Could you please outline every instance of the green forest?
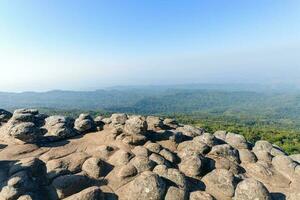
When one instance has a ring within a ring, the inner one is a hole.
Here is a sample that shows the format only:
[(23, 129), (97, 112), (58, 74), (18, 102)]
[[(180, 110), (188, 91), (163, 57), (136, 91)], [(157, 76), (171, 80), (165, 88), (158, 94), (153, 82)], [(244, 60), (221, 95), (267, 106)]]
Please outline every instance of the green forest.
[(224, 130), (241, 134), (245, 136), (252, 143), (261, 139), (267, 140), (281, 147), (288, 153), (300, 153), (300, 91), (277, 90), (273, 91), (261, 89), (231, 89), (226, 88), (221, 90), (213, 88), (206, 89), (197, 87), (187, 86), (186, 88), (182, 87), (172, 88), (157, 87), (123, 88), (117, 89), (99, 90), (87, 92), (65, 91), (54, 91), (39, 93), (32, 92), (16, 93), (0, 93), (0, 107), (11, 111), (15, 109), (24, 107), (39, 108), (40, 112), (50, 114), (59, 114), (76, 117), (83, 112), (87, 112), (94, 116), (101, 115), (107, 116), (115, 112), (123, 112), (131, 114), (152, 115), (156, 115), (175, 118), (181, 123), (188, 124), (204, 128), (209, 132), (213, 132), (217, 130)]

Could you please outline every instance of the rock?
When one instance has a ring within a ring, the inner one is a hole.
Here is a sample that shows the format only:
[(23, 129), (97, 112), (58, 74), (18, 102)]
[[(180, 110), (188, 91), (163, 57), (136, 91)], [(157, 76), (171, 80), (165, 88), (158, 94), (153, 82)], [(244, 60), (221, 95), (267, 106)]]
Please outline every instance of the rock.
[(165, 158), (160, 155), (156, 154), (157, 153), (152, 153), (149, 158), (151, 160), (157, 164), (160, 165), (166, 164), (166, 162)]
[(127, 164), (127, 165), (122, 166), (119, 171), (118, 174), (119, 177), (124, 178), (135, 176), (138, 172), (135, 166), (131, 164)]
[(46, 168), (45, 163), (38, 159), (38, 158), (33, 157), (29, 157), (27, 158), (21, 159), (12, 166), (11, 167), (9, 171), (9, 174), (12, 175), (18, 172), (23, 171), (28, 171), (32, 177), (33, 177), (37, 180), (35, 181), (40, 181), (40, 183), (44, 183), (45, 180), (44, 180), (46, 173)]
[(9, 122), (7, 121), (12, 117), (12, 113), (10, 113), (10, 112), (3, 109), (0, 109), (0, 126), (2, 122), (3, 123)]
[(158, 153), (165, 158), (167, 160), (172, 163), (176, 163), (177, 161), (175, 154), (170, 151), (166, 149), (163, 149)]
[(120, 135), (115, 139), (120, 140), (121, 140), (125, 143), (131, 145), (140, 145), (144, 144), (147, 140), (147, 139), (144, 135), (138, 134), (129, 134), (125, 133)]
[(287, 200), (299, 200), (300, 198), (300, 193), (298, 192), (299, 193), (294, 192), (294, 193), (289, 194), (286, 199)]
[(211, 150), (208, 155), (214, 157), (222, 157), (227, 158), (227, 159), (232, 161), (233, 162), (240, 163), (239, 156), (239, 155), (238, 151), (227, 144), (222, 144), (224, 145), (219, 145), (213, 146)]
[(71, 137), (77, 134), (73, 128), (73, 120), (70, 118), (62, 116), (51, 116), (47, 118), (46, 117), (44, 127), (47, 131), (48, 132), (44, 135), (46, 136), (52, 140), (56, 140)]
[(23, 123), (16, 124), (12, 126), (8, 129), (8, 134), (13, 137), (27, 143), (33, 143), (38, 141), (41, 136), (41, 132), (40, 130), (34, 123), (30, 122), (21, 122)]
[(248, 145), (246, 139), (245, 140), (244, 136), (237, 134), (231, 133), (227, 133), (225, 140), (226, 142), (227, 143), (233, 147), (237, 149), (247, 149), (248, 147)]
[(273, 157), (272, 156), (269, 152), (265, 151), (254, 151), (254, 153), (258, 160), (267, 162), (271, 162)]
[(296, 162), (300, 164), (300, 154), (293, 154), (295, 155), (290, 155), (289, 157)]
[(226, 170), (222, 169), (216, 169), (214, 170), (203, 177), (202, 180), (205, 184), (206, 188), (205, 191), (212, 195), (218, 199), (227, 200), (231, 200), (234, 195), (235, 191), (235, 188), (237, 183), (232, 173)]
[(148, 130), (156, 131), (157, 130), (162, 129), (164, 124), (163, 125), (163, 120), (161, 118), (153, 116), (148, 116), (146, 119), (147, 124), (148, 126)]
[(90, 186), (90, 181), (87, 176), (82, 175), (78, 175), (74, 174), (75, 175), (68, 175), (60, 176), (53, 180), (52, 185), (55, 188), (58, 198), (62, 199), (72, 195), (79, 192), (84, 189)]
[(128, 152), (120, 149), (121, 150), (116, 151), (109, 159), (108, 162), (116, 166), (124, 165), (127, 164), (132, 157), (132, 155)]
[(174, 119), (167, 118), (163, 120), (163, 123), (166, 128), (171, 129), (176, 129), (178, 126), (178, 124), (176, 120)]
[(98, 179), (99, 178), (103, 175), (104, 165), (103, 161), (102, 161), (98, 158), (93, 157), (88, 159), (83, 163), (82, 168), (83, 172), (84, 171), (92, 178)]
[(231, 172), (235, 175), (238, 175), (243, 172), (242, 168), (235, 162), (232, 161), (226, 158), (222, 157), (216, 157), (215, 159), (214, 157), (210, 167), (210, 170), (215, 169), (213, 168), (220, 169), (225, 169)]
[(217, 139), (225, 141), (226, 140), (226, 136), (227, 132), (222, 130), (218, 130), (220, 131), (216, 131), (214, 134), (214, 135)]
[(245, 179), (238, 184), (236, 189), (235, 192), (234, 200), (271, 200), (271, 198), (269, 192), (264, 185), (260, 182), (254, 179)]
[(184, 173), (185, 175), (190, 176), (195, 176), (200, 175), (201, 171), (202, 163), (201, 159), (197, 156), (191, 156), (184, 158), (179, 165), (179, 167), (180, 171)]
[(88, 158), (89, 157), (86, 153), (76, 152), (61, 158), (55, 159), (48, 161), (46, 165), (47, 167), (47, 175), (49, 179), (52, 179), (57, 177), (58, 176), (67, 174), (71, 173), (75, 173), (73, 174), (80, 172), (83, 164)]
[(270, 153), (273, 147), (273, 145), (267, 141), (261, 140), (256, 142), (254, 147), (253, 148), (253, 152), (265, 151)]
[(102, 121), (104, 124), (110, 124), (112, 122), (111, 118), (103, 118)]
[(24, 195), (20, 196), (17, 200), (33, 200), (31, 196), (29, 195)]
[(11, 186), (4, 186), (1, 191), (0, 194), (0, 199), (7, 200), (13, 200), (17, 199), (20, 194), (19, 193), (16, 188), (15, 188)]
[(204, 133), (201, 135), (193, 138), (193, 140), (195, 143), (199, 143), (200, 142), (205, 144), (210, 147), (211, 147), (217, 144), (215, 137), (215, 136), (209, 133)]
[(152, 170), (154, 168), (155, 164), (154, 162), (147, 157), (139, 156), (137, 156), (133, 158), (130, 162), (138, 171), (140, 173), (145, 171)]
[(190, 195), (190, 200), (214, 200), (214, 198), (209, 194), (203, 191), (193, 191), (195, 192), (191, 192)]
[(297, 177), (295, 177), (295, 169), (297, 165), (290, 157), (286, 156), (285, 156), (279, 155), (281, 156), (275, 156), (272, 161), (272, 163), (275, 169), (285, 176), (291, 180), (292, 180)]
[(135, 156), (142, 156), (146, 157), (149, 156), (149, 150), (146, 148), (142, 146), (136, 146), (132, 151), (133, 154), (135, 154)]
[(147, 129), (147, 122), (146, 122), (144, 117), (140, 116), (131, 116), (125, 123), (124, 131), (129, 134), (139, 134), (144, 135), (146, 133)]
[(156, 143), (148, 142), (150, 143), (146, 143), (144, 146), (150, 151), (155, 153), (159, 153), (160, 152), (162, 148), (160, 144)]
[(180, 132), (184, 135), (190, 137), (194, 137), (202, 135), (202, 134), (204, 131), (204, 129), (199, 129), (189, 125), (184, 125), (183, 127), (179, 127), (175, 130), (179, 132)]
[(187, 199), (186, 192), (183, 190), (173, 186), (172, 186), (168, 188), (165, 198), (165, 200), (183, 200)]
[(102, 195), (102, 193), (99, 187), (93, 186), (94, 187), (90, 187), (83, 190), (78, 193), (77, 193), (66, 198), (63, 199), (65, 200), (100, 200), (104, 199)]
[(88, 132), (95, 131), (96, 127), (95, 123), (92, 117), (88, 114), (80, 114), (78, 118), (76, 119), (74, 124), (74, 128), (80, 132)]
[(239, 156), (242, 163), (254, 163), (258, 160), (257, 159), (254, 153), (253, 154), (250, 150), (246, 149), (240, 149), (238, 150), (239, 152)]
[(205, 154), (210, 150), (209, 145), (208, 147), (205, 143), (199, 142), (190, 141), (186, 141), (181, 143), (177, 146), (177, 151), (178, 151), (177, 155), (182, 159), (189, 156), (197, 156)]
[(110, 120), (111, 118), (111, 124), (114, 125), (121, 124), (119, 125), (124, 125), (126, 121), (128, 118), (126, 114), (122, 113), (114, 113), (116, 114), (112, 114)]
[(179, 188), (185, 191), (187, 186), (186, 187), (186, 182), (184, 174), (182, 173), (177, 169), (172, 168), (168, 168), (164, 165), (157, 165), (153, 170), (153, 172), (157, 174), (161, 177), (162, 177), (167, 180), (172, 185), (174, 185)]
[(146, 171), (129, 183), (122, 187), (118, 190), (117, 191), (118, 196), (121, 196), (123, 200), (144, 200), (148, 199), (155, 200), (159, 200), (163, 199), (163, 195), (164, 195), (166, 190), (166, 186), (164, 182), (158, 175), (154, 173), (149, 171)]

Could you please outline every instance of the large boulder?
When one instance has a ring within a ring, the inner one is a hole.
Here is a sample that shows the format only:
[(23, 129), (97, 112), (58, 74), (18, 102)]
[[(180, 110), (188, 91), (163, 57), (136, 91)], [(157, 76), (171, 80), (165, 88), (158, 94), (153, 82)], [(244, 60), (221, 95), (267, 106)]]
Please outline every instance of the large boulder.
[(80, 114), (78, 118), (76, 119), (74, 124), (74, 128), (80, 132), (86, 132), (93, 131), (97, 128), (96, 127), (95, 123), (92, 117), (88, 114)]
[(227, 200), (231, 200), (234, 195), (237, 182), (234, 177), (234, 175), (230, 172), (224, 169), (215, 169), (202, 178), (202, 180), (205, 184), (206, 187), (205, 191), (212, 195), (218, 199)]
[(8, 135), (20, 140), (24, 142), (31, 143), (37, 142), (41, 137), (42, 135), (41, 131), (34, 123), (30, 122), (21, 122), (23, 123), (16, 124), (12, 126), (8, 129)]
[(40, 127), (43, 123), (44, 117), (40, 115), (36, 109), (17, 109), (19, 110), (15, 110), (12, 116), (8, 121), (2, 128), (1, 126), (1, 131), (6, 137), (16, 139), (23, 142), (27, 143), (31, 143), (38, 142), (41, 138), (43, 133), (40, 128)]
[(200, 175), (202, 166), (202, 162), (199, 156), (197, 156), (193, 155), (195, 156), (184, 157), (186, 158), (182, 159), (181, 163), (179, 164), (179, 168), (181, 172), (182, 172), (187, 176), (195, 176)]
[(147, 122), (146, 122), (144, 117), (140, 116), (130, 116), (130, 117), (125, 123), (124, 131), (128, 134), (132, 134), (134, 135), (139, 134), (144, 135), (146, 133), (147, 129)]
[(71, 137), (77, 134), (73, 127), (74, 126), (74, 122), (71, 118), (62, 116), (51, 116), (47, 118), (46, 117), (44, 127), (47, 131), (48, 132), (44, 135), (47, 137), (51, 139), (56, 140)]
[(166, 185), (164, 181), (156, 174), (147, 170), (140, 175), (132, 181), (119, 189), (115, 192), (121, 197), (122, 200), (144, 200), (148, 199), (155, 200), (159, 200), (163, 199), (163, 195), (165, 194), (166, 189)]
[(238, 184), (236, 189), (235, 192), (234, 200), (271, 200), (271, 198), (269, 192), (265, 186), (260, 182), (254, 179), (249, 178), (242, 181)]

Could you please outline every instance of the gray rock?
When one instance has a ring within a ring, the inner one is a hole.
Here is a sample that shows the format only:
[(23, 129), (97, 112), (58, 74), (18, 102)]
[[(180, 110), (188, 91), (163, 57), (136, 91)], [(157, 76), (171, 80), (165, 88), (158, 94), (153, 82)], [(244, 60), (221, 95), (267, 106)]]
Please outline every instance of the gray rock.
[(195, 192), (191, 192), (190, 195), (190, 200), (214, 200), (214, 199), (211, 195), (204, 191), (193, 191)]
[(118, 172), (118, 175), (119, 177), (124, 179), (125, 178), (131, 177), (137, 175), (138, 172), (135, 166), (129, 163), (129, 164), (122, 166)]
[(111, 124), (114, 125), (121, 124), (119, 125), (124, 125), (126, 121), (128, 118), (126, 114), (122, 113), (115, 113), (114, 115), (113, 113), (110, 119), (111, 119)]
[(248, 179), (241, 181), (237, 186), (235, 193), (234, 200), (271, 200), (271, 198), (269, 192), (265, 186), (260, 182), (254, 179)]
[(63, 175), (65, 176), (60, 176), (57, 178), (53, 180), (52, 185), (55, 188), (58, 198), (62, 199), (77, 193), (86, 188), (89, 187), (90, 183), (90, 181), (87, 176), (81, 175)]
[(179, 127), (175, 130), (182, 133), (183, 135), (191, 137), (194, 137), (202, 135), (204, 131), (204, 129), (195, 128), (195, 127), (188, 125), (184, 125), (183, 127)]
[(175, 129), (179, 126), (177, 121), (175, 119), (167, 118), (163, 120), (164, 127), (166, 127), (168, 129)]
[(220, 131), (216, 131), (214, 134), (214, 136), (218, 139), (225, 141), (226, 140), (226, 136), (227, 132), (223, 130), (218, 130)]
[(2, 122), (3, 123), (9, 122), (7, 121), (12, 117), (12, 113), (10, 113), (10, 112), (3, 109), (0, 109), (0, 126)]
[(165, 200), (183, 200), (187, 199), (187, 196), (185, 191), (176, 187), (172, 186), (170, 186), (167, 191), (165, 198)]
[(23, 122), (14, 125), (8, 128), (8, 135), (20, 140), (27, 143), (32, 143), (36, 142), (40, 139), (42, 135), (41, 131), (34, 123), (30, 122)]
[(244, 137), (244, 136), (237, 134), (231, 133), (227, 133), (225, 140), (228, 144), (237, 149), (247, 149), (248, 147), (247, 141), (246, 140)]
[(96, 179), (100, 178), (103, 174), (104, 168), (105, 167), (103, 161), (98, 158), (92, 157), (91, 157), (84, 162), (82, 166), (82, 170), (86, 172), (88, 175), (89, 176)]
[(74, 128), (80, 132), (86, 132), (95, 131), (96, 127), (95, 123), (92, 117), (88, 114), (80, 114), (78, 118), (76, 119), (74, 124)]
[(207, 192), (212, 195), (218, 199), (227, 200), (231, 200), (234, 195), (237, 182), (235, 180), (234, 175), (230, 172), (226, 170), (222, 169), (216, 169), (211, 172), (202, 178), (202, 180), (205, 184), (206, 188), (206, 192)]
[(71, 137), (76, 135), (76, 133), (74, 129), (73, 128), (74, 124), (72, 119), (67, 117), (61, 116), (51, 116), (47, 118), (46, 117), (44, 127), (47, 131), (48, 132), (44, 135), (54, 140), (66, 138)]
[(156, 143), (149, 142), (144, 145), (149, 151), (156, 153), (159, 153), (160, 152), (162, 148), (160, 144)]
[(131, 116), (125, 123), (124, 131), (129, 134), (133, 134), (134, 135), (139, 134), (144, 135), (146, 133), (147, 129), (147, 122), (146, 122), (144, 117), (140, 116)]
[(77, 193), (66, 198), (63, 199), (66, 200), (104, 200), (102, 193), (99, 187), (93, 186), (94, 187), (90, 187), (83, 190), (78, 193)]
[(227, 144), (222, 144), (224, 145), (217, 145), (212, 148), (208, 155), (214, 157), (223, 157), (228, 159), (232, 161), (233, 162), (240, 163), (239, 156), (239, 155), (238, 151)]
[(134, 157), (134, 158), (130, 160), (130, 163), (134, 166), (135, 166), (139, 173), (146, 171), (151, 170), (155, 167), (155, 163), (147, 157), (139, 156), (138, 156)]
[(118, 190), (117, 191), (118, 196), (122, 196), (122, 200), (144, 200), (148, 199), (155, 200), (159, 200), (163, 199), (163, 195), (165, 194), (166, 189), (166, 185), (162, 179), (156, 174), (152, 172), (148, 171), (143, 172), (143, 173), (128, 184), (122, 187)]
[(254, 163), (258, 160), (257, 159), (254, 153), (247, 149), (240, 149), (238, 150), (239, 152), (239, 156), (242, 163)]
[(184, 173), (185, 175), (190, 176), (195, 176), (200, 175), (202, 166), (202, 162), (200, 158), (197, 156), (189, 156), (184, 158), (179, 165), (179, 167), (180, 171)]
[(146, 119), (147, 124), (148, 126), (148, 130), (152, 130), (155, 131), (163, 128), (163, 120), (161, 118), (153, 116), (148, 116)]

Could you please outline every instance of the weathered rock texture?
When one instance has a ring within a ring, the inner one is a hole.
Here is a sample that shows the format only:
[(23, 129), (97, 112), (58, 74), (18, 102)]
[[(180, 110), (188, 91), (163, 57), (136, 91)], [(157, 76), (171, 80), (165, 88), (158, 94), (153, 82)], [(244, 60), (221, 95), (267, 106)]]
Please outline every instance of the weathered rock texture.
[(12, 114), (0, 108), (0, 200), (56, 200), (60, 199), (75, 200), (98, 200), (102, 199), (139, 200), (215, 200), (300, 200), (300, 174), (299, 155), (292, 155), (288, 156), (279, 148), (266, 141), (258, 141), (253, 145), (247, 142), (243, 136), (225, 131), (218, 131), (214, 134), (208, 133), (203, 129), (179, 124), (173, 119), (164, 119), (157, 117), (130, 116), (122, 113), (114, 114), (109, 118), (98, 117), (94, 119), (87, 114), (81, 114), (76, 120), (61, 116), (44, 116), (34, 109), (19, 109)]

